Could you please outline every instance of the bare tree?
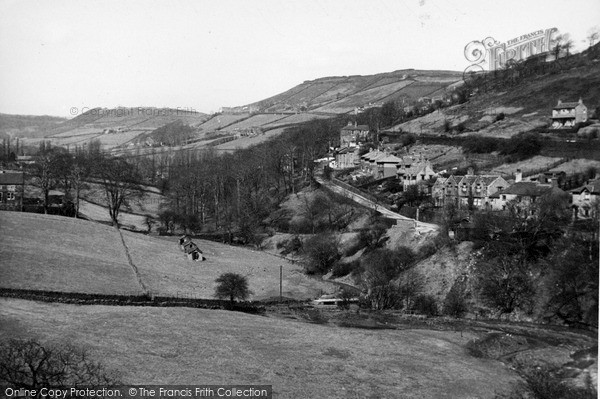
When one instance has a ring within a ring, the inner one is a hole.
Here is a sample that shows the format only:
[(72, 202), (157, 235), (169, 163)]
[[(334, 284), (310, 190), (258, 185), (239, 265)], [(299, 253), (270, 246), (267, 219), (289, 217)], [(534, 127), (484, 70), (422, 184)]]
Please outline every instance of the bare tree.
[(117, 381), (115, 374), (106, 370), (103, 365), (90, 359), (86, 351), (67, 345), (62, 346), (50, 345), (43, 345), (34, 340), (24, 340), (12, 339), (0, 344), (0, 384), (7, 384), (17, 387), (23, 387), (29, 389), (35, 389), (43, 387), (116, 385)]
[(132, 200), (141, 199), (144, 195), (144, 191), (140, 183), (140, 177), (138, 172), (134, 166), (130, 164), (124, 159), (105, 157), (100, 160), (99, 165), (99, 172), (106, 198), (106, 202), (113, 225), (119, 227), (118, 218), (122, 207), (129, 207)]

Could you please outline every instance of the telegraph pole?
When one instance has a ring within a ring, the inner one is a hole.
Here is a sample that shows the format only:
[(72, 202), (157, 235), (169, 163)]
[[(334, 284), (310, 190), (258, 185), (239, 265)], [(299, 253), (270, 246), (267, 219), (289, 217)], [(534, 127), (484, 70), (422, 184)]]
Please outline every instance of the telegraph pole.
[(280, 298), (280, 304), (282, 301), (282, 271), (283, 267), (284, 266), (280, 265), (280, 296), (279, 294)]

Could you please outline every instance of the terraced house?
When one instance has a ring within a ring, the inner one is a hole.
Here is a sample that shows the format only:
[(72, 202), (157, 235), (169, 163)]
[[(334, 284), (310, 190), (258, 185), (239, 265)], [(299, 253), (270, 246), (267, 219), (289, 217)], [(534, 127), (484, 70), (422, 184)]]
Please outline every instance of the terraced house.
[(22, 172), (0, 171), (0, 210), (6, 210), (21, 211), (23, 203), (24, 181), (24, 175)]
[(509, 187), (509, 183), (499, 175), (475, 175), (471, 168), (466, 176), (457, 176), (453, 175), (447, 178), (438, 178), (432, 189), (432, 196), (437, 206), (443, 206), (447, 204), (452, 203), (460, 208), (472, 207), (478, 209), (492, 209), (492, 198), (496, 193)]

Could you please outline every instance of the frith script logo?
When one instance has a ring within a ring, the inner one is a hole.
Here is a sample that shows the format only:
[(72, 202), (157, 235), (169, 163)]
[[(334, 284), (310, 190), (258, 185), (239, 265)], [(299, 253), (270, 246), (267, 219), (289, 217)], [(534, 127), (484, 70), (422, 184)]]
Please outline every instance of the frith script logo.
[(504, 67), (509, 61), (513, 60), (516, 62), (524, 60), (534, 55), (545, 53), (551, 50), (554, 43), (553, 37), (553, 33), (557, 31), (556, 27), (544, 30), (540, 30), (526, 34), (510, 40), (505, 43), (501, 43), (490, 37), (480, 41), (472, 41), (465, 46), (464, 53), (466, 59), (472, 64), (465, 69), (464, 74), (498, 70)]

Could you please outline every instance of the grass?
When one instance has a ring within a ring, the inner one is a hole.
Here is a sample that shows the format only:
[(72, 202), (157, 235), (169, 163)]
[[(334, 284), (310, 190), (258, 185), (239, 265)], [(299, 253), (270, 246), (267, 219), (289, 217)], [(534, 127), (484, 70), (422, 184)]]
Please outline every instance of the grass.
[(553, 167), (561, 158), (546, 157), (544, 156), (538, 155), (533, 157), (516, 163), (504, 164), (495, 168), (490, 172), (494, 174), (509, 175), (514, 175), (517, 169), (521, 169), (524, 175), (528, 175), (528, 172), (537, 171)]
[(348, 329), (223, 311), (171, 308), (142, 308), (46, 304), (13, 299), (0, 299), (0, 337), (34, 337), (44, 341), (66, 341), (89, 350), (91, 355), (119, 373), (126, 384), (272, 384), (275, 398), (468, 398), (493, 398), (495, 393), (507, 391), (516, 381), (515, 374), (498, 362), (470, 357), (462, 347), (468, 338), (453, 332), (417, 330), (378, 330)]
[(37, 214), (6, 212), (2, 211), (0, 217), (0, 285), (7, 288), (38, 289), (92, 293), (141, 294), (134, 275), (126, 259), (123, 247), (117, 232), (112, 227), (64, 217)]
[[(127, 261), (126, 254), (118, 233), (113, 227), (88, 221), (57, 216), (10, 212), (0, 212), (0, 286), (9, 288), (38, 289), (72, 292), (118, 294), (137, 294), (141, 293), (134, 274)], [(139, 270), (143, 282), (153, 294), (164, 296), (181, 296), (201, 298), (212, 298), (215, 285), (214, 281), (221, 273), (234, 272), (248, 277), (250, 289), (255, 293), (250, 299), (262, 299), (279, 295), (279, 265), (283, 266), (283, 295), (295, 299), (305, 299), (317, 297), (323, 292), (333, 292), (334, 285), (305, 276), (301, 266), (265, 253), (208, 241), (194, 240), (202, 249), (207, 260), (203, 262), (191, 261), (180, 251), (175, 237), (163, 239), (126, 231), (122, 232), (133, 262)]]

